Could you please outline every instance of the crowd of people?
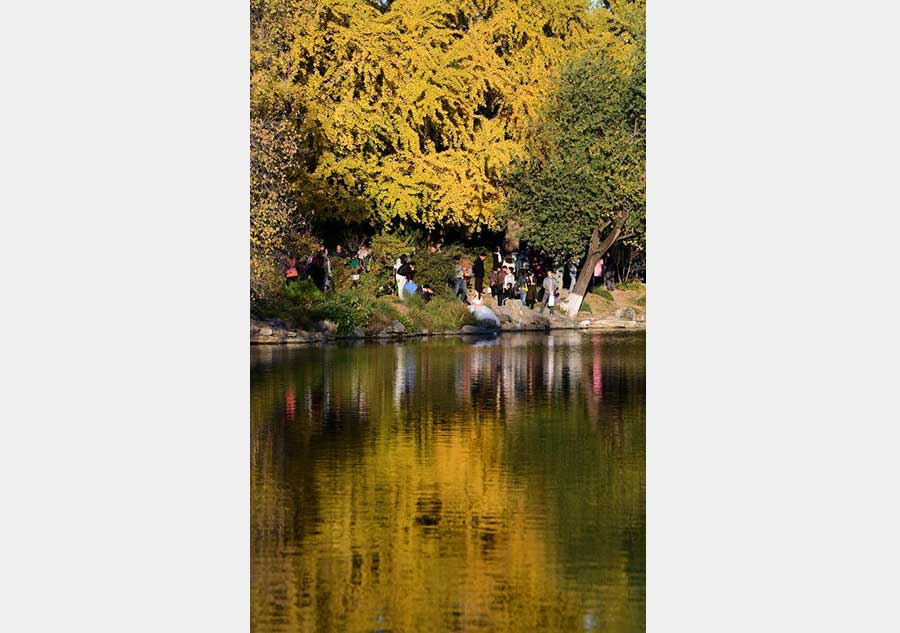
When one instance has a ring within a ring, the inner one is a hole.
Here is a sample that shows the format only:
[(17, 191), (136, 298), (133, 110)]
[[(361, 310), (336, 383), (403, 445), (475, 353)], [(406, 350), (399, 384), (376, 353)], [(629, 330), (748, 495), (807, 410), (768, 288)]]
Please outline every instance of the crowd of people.
[[(285, 273), (285, 282), (289, 285), (301, 279), (310, 279), (320, 291), (325, 292), (333, 287), (332, 262), (332, 256), (327, 247), (321, 246), (317, 252), (307, 257), (301, 271), (298, 267), (296, 257), (288, 256)], [(366, 246), (361, 246), (356, 252), (352, 253), (339, 244), (332, 255), (343, 265), (347, 266), (350, 270), (351, 283), (355, 285), (360, 279), (361, 274), (366, 271), (371, 252)]]
[[(516, 299), (532, 310), (538, 303), (541, 314), (548, 308), (552, 316), (560, 296), (560, 291), (566, 281), (569, 293), (573, 291), (577, 280), (579, 269), (577, 261), (569, 260), (553, 269), (549, 260), (531, 249), (505, 254), (498, 248), (492, 254), (489, 263), (486, 252), (479, 254), (473, 263), (464, 256), (459, 262), (453, 282), (453, 294), (464, 302), (469, 303), (469, 288), (472, 288), (472, 299), (480, 304), (484, 299), (485, 277), (489, 285), (489, 294), (500, 307), (508, 299)], [(613, 277), (610, 270), (603, 271), (607, 262), (601, 258), (594, 268), (591, 283), (597, 285), (605, 283), (610, 290), (614, 289)]]
[[(532, 249), (524, 249), (505, 255), (499, 247), (491, 254), (490, 261), (486, 252), (479, 253), (473, 261), (464, 255), (456, 265), (453, 279), (449, 280), (454, 296), (466, 304), (483, 304), (485, 295), (485, 278), (488, 283), (488, 292), (498, 306), (511, 299), (516, 299), (532, 310), (538, 303), (540, 314), (547, 308), (552, 316), (559, 301), (562, 284), (567, 281), (568, 292), (573, 292), (579, 271), (578, 262), (570, 260), (553, 267), (550, 260)], [(305, 260), (301, 273), (295, 257), (289, 257), (285, 269), (285, 282), (291, 284), (302, 278), (310, 279), (322, 293), (333, 288), (332, 257), (349, 268), (351, 284), (356, 285), (370, 265), (371, 250), (363, 244), (353, 253), (337, 244), (333, 254), (324, 246)], [(392, 265), (399, 299), (415, 295), (427, 302), (435, 295), (434, 288), (416, 282), (416, 263), (406, 255), (400, 255)], [(606, 259), (599, 259), (592, 272), (592, 285), (605, 284), (609, 290), (614, 289), (614, 281)]]
[[(464, 257), (457, 268), (457, 276), (454, 287), (454, 295), (467, 302), (469, 281), (472, 285), (474, 302), (481, 303), (484, 299), (484, 281), (487, 276), (490, 295), (499, 306), (509, 299), (516, 299), (532, 310), (540, 301), (540, 313), (549, 307), (550, 315), (554, 312), (560, 293), (562, 272), (556, 271), (548, 267), (544, 258), (533, 252), (520, 251), (504, 255), (499, 248), (492, 253), (489, 269), (487, 266), (487, 253), (480, 253), (472, 264)], [(573, 265), (575, 273), (570, 272), (573, 288), (577, 265)]]

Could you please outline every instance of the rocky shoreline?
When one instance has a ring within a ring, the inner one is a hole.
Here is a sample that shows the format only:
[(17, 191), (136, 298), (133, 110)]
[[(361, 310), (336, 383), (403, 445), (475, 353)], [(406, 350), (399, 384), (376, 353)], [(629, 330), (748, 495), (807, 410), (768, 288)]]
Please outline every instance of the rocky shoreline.
[(349, 335), (338, 335), (336, 324), (329, 321), (321, 321), (316, 323), (313, 331), (292, 329), (284, 321), (250, 319), (250, 344), (256, 345), (306, 344), (347, 340), (373, 339), (377, 340), (434, 336), (466, 336), (493, 337), (506, 332), (545, 332), (556, 330), (644, 330), (646, 326), (645, 317), (631, 308), (622, 308), (610, 314), (573, 320), (561, 315), (549, 317), (523, 306), (516, 300), (511, 300), (501, 307), (491, 307), (499, 322), (482, 320), (478, 325), (466, 325), (455, 331), (437, 331), (407, 332), (405, 326), (399, 321), (394, 321), (379, 332), (367, 333), (359, 329)]

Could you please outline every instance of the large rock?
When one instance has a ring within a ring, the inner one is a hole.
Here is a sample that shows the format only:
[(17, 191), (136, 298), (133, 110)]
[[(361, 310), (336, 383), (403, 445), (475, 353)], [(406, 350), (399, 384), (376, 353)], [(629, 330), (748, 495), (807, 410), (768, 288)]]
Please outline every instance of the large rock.
[(633, 321), (636, 319), (636, 313), (634, 309), (630, 307), (626, 307), (615, 311), (616, 318), (624, 320)]
[(591, 324), (591, 329), (614, 329), (618, 330), (625, 329), (644, 329), (644, 323), (613, 318), (615, 319), (594, 319)]
[(482, 305), (470, 305), (468, 309), (472, 312), (480, 326), (491, 324), (491, 327), (498, 328), (500, 327), (500, 319), (489, 307)]
[(381, 331), (381, 336), (387, 336), (404, 334), (406, 332), (405, 327), (399, 320), (394, 320), (391, 324)]
[(270, 336), (274, 335), (274, 331), (272, 328), (268, 327), (264, 327), (259, 330), (259, 334), (262, 336)]
[(520, 300), (512, 299), (504, 303), (504, 306), (500, 309), (504, 315), (508, 316), (511, 322), (517, 324), (524, 325), (533, 324), (538, 317), (538, 313), (523, 305)]
[(558, 315), (554, 315), (550, 320), (551, 328), (556, 329), (575, 329), (577, 326), (576, 322), (564, 316)]
[(337, 329), (337, 325), (332, 321), (327, 319), (315, 322), (314, 326), (313, 326), (316, 332), (328, 334), (332, 334), (336, 333)]

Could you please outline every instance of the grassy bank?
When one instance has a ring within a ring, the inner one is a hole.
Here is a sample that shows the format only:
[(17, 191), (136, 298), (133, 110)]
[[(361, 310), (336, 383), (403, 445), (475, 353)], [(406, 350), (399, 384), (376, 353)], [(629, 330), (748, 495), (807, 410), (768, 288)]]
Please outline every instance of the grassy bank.
[(349, 335), (357, 331), (367, 334), (377, 334), (399, 320), (407, 332), (415, 333), (436, 331), (457, 330), (464, 325), (475, 324), (475, 319), (462, 302), (449, 296), (437, 295), (429, 303), (416, 296), (401, 300), (395, 295), (375, 295), (365, 287), (340, 289), (322, 293), (308, 279), (285, 287), (253, 312), (255, 317), (265, 319), (279, 319), (292, 328), (314, 330), (319, 322), (329, 321), (335, 324), (339, 335)]
[(618, 285), (613, 292), (599, 286), (593, 288), (587, 294), (579, 312), (580, 316), (599, 318), (605, 315), (613, 314), (618, 310), (625, 308), (633, 308), (637, 314), (646, 315), (646, 285), (636, 280), (632, 280)]

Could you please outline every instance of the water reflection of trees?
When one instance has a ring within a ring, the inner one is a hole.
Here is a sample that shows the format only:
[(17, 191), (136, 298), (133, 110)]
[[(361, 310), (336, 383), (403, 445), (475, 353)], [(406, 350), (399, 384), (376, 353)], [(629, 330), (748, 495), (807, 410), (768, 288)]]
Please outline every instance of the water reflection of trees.
[(574, 334), (562, 336), (507, 335), (479, 346), (452, 339), (392, 344), (267, 351), (251, 367), (252, 613), (254, 630), (510, 630), (640, 630), (643, 624), (644, 542), (644, 381), (643, 338)]

